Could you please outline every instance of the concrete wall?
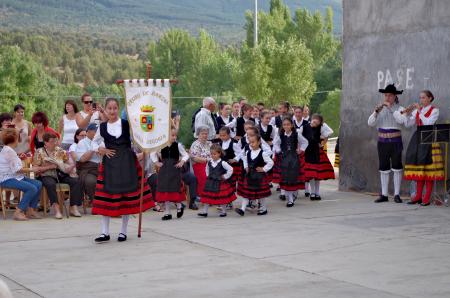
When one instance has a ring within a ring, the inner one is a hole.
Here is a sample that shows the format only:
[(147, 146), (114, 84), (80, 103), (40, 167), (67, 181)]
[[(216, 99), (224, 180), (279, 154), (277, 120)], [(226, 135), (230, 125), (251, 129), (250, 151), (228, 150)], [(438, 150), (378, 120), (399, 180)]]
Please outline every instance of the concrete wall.
[[(378, 163), (376, 145), (376, 129), (368, 127), (367, 120), (376, 105), (382, 101), (382, 95), (377, 91), (389, 82), (393, 82), (405, 92), (399, 97), (401, 105), (406, 106), (417, 101), (421, 89), (430, 89), (436, 97), (434, 104), (440, 108), (441, 115), (438, 123), (447, 123), (450, 119), (450, 0), (343, 0), (343, 40), (344, 44), (343, 87), (341, 106), (341, 121), (340, 140), (341, 148), (340, 189), (379, 192)], [(408, 144), (412, 129), (403, 134), (405, 151)], [(403, 190), (407, 190), (408, 183), (404, 183)]]

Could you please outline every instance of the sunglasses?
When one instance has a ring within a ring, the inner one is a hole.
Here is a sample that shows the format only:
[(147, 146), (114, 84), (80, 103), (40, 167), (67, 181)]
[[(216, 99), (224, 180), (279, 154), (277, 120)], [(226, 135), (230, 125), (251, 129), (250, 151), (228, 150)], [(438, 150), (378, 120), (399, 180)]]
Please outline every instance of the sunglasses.
[(87, 104), (91, 104), (94, 102), (92, 101), (85, 101), (82, 103)]

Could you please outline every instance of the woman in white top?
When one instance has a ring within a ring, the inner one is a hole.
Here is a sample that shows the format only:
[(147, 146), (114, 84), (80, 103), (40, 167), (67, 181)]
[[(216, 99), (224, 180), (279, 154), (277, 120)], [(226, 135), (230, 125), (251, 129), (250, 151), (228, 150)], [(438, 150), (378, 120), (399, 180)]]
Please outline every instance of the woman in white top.
[(66, 100), (64, 107), (64, 114), (61, 118), (59, 122), (58, 128), (58, 132), (62, 137), (61, 142), (61, 146), (64, 150), (68, 150), (70, 146), (74, 143), (74, 138), (76, 130), (77, 132), (78, 127), (76, 119), (76, 115), (78, 112), (78, 108), (76, 104), (73, 100)]
[[(420, 105), (417, 103), (413, 105), (401, 112), (395, 111), (394, 117), (405, 124), (406, 127), (416, 126), (417, 129), (412, 136), (406, 152), (404, 172), (404, 179), (416, 182), (417, 187), (416, 196), (407, 204), (420, 204), (423, 206), (429, 206), (434, 182), (438, 180), (440, 181), (445, 180), (445, 166), (440, 146), (438, 143), (428, 144), (422, 144), (420, 140), (420, 132), (419, 127), (424, 126), (433, 125), (439, 120), (439, 109), (431, 103), (434, 101), (434, 96), (431, 91), (427, 90), (420, 91)], [(423, 195), (424, 187), (426, 187), (425, 195)]]
[(25, 108), (22, 104), (17, 104), (14, 108), (14, 117), (12, 123), (19, 132), (19, 142), (15, 150), (18, 155), (22, 158), (25, 158), (26, 154), (30, 152), (30, 137), (32, 129), (31, 130), (31, 125), (28, 121), (24, 119)]
[(79, 128), (87, 128), (88, 124), (92, 123), (96, 123), (98, 126), (102, 122), (107, 121), (107, 116), (106, 116), (102, 107), (96, 103), (93, 103), (93, 99), (89, 93), (86, 93), (81, 96), (81, 100), (83, 104), (83, 110), (82, 110), (76, 114), (76, 122)]
[(0, 186), (7, 188), (21, 190), (24, 194), (14, 214), (14, 219), (22, 221), (32, 218), (37, 219), (42, 217), (36, 211), (40, 196), (42, 185), (40, 181), (28, 178), (24, 174), (32, 171), (45, 170), (45, 168), (40, 167), (36, 167), (32, 169), (24, 168), (20, 159), (14, 150), (18, 144), (19, 135), (17, 130), (13, 128), (7, 128), (2, 133), (2, 139), (4, 146), (0, 153)]

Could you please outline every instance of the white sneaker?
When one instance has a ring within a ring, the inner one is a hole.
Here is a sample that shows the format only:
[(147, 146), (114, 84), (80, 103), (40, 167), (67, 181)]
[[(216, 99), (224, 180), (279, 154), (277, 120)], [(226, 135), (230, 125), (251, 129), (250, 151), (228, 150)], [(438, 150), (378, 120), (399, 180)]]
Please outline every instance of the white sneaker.
[(70, 214), (71, 216), (76, 217), (81, 217), (81, 215), (77, 207), (76, 206), (72, 206), (74, 207), (71, 207)]

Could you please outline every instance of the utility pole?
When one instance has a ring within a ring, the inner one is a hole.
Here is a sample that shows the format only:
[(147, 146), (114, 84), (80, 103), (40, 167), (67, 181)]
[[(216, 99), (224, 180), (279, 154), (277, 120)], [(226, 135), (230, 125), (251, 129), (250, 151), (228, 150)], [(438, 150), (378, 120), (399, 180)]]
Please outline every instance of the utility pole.
[(258, 0), (255, 0), (254, 5), (254, 46), (255, 48), (258, 44)]

